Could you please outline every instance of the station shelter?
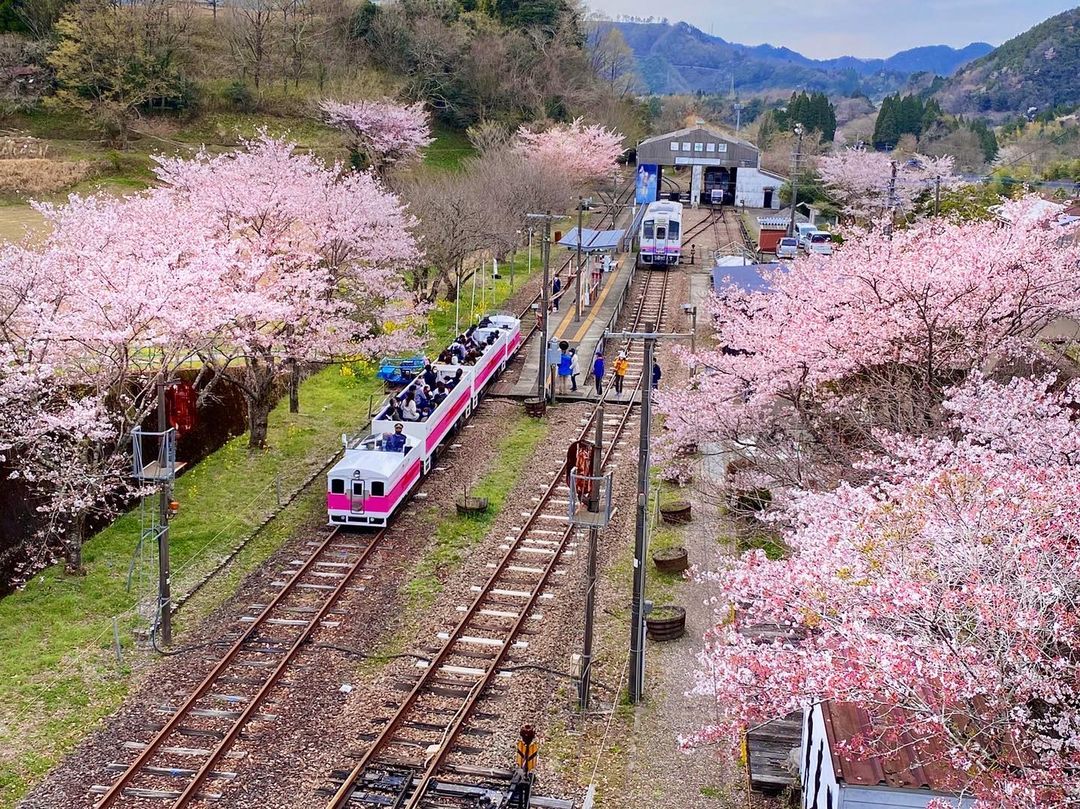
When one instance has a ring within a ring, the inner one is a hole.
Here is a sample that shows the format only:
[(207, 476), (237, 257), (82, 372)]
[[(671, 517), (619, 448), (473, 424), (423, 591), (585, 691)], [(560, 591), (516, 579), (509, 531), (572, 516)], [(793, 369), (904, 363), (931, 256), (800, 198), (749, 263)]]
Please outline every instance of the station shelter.
[(590, 306), (604, 282), (605, 274), (610, 273), (616, 268), (615, 254), (618, 250), (624, 235), (625, 230), (597, 230), (586, 228), (579, 229), (574, 226), (557, 243), (572, 252), (576, 252), (580, 243), (583, 258), (581, 296), (582, 294), (582, 306)]
[(663, 186), (664, 168), (677, 169), (689, 167), (691, 171), (690, 198), (691, 205), (708, 204), (736, 205), (754, 208), (780, 209), (780, 189), (786, 180), (781, 176), (760, 168), (760, 150), (753, 144), (699, 121), (697, 125), (644, 140), (637, 147), (637, 204), (655, 201), (664, 194)]

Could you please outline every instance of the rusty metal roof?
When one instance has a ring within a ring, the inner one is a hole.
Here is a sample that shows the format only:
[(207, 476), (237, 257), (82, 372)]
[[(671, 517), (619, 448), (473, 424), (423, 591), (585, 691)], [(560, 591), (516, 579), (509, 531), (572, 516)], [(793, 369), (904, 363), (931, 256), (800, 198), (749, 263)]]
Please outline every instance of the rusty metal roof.
[(890, 755), (861, 758), (840, 748), (839, 742), (849, 741), (857, 736), (865, 738), (875, 731), (872, 714), (862, 708), (849, 703), (825, 702), (822, 706), (824, 722), (835, 772), (843, 782), (851, 785), (870, 786), (880, 785), (898, 788), (925, 788), (948, 793), (957, 775), (942, 759), (939, 751), (924, 742), (917, 742), (901, 734), (896, 751)]

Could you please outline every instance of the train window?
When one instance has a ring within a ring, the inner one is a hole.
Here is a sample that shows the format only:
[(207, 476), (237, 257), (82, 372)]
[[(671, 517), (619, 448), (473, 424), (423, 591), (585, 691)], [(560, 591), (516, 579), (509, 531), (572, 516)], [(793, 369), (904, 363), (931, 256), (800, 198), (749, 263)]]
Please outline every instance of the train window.
[(383, 496), (385, 492), (385, 484), (380, 481), (375, 481), (371, 483), (370, 490), (372, 496)]
[(656, 230), (656, 236), (657, 240), (663, 240), (667, 238), (665, 228), (662, 226), (658, 226)]
[(331, 479), (330, 490), (332, 494), (345, 494), (345, 481), (341, 479)]
[(650, 239), (654, 238), (654, 223), (652, 220), (644, 221), (643, 228), (643, 238)]
[(669, 238), (673, 240), (679, 238), (680, 228), (680, 223), (676, 221), (669, 222), (669, 227), (668, 232)]
[(354, 481), (353, 483), (352, 492), (353, 496), (360, 497), (364, 496), (364, 481)]

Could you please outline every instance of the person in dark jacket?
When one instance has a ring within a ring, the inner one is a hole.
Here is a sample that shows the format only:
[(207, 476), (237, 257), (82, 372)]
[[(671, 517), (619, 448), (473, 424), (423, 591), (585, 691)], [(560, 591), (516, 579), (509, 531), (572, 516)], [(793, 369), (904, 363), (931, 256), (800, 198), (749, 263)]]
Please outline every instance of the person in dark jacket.
[(602, 395), (602, 382), (605, 370), (605, 364), (603, 354), (598, 351), (594, 359), (593, 372), (597, 395)]
[(393, 452), (407, 452), (407, 443), (405, 434), (403, 432), (403, 424), (397, 423), (395, 426), (395, 432), (391, 434), (384, 434), (383, 445), (384, 451)]
[(657, 390), (662, 374), (661, 369), (658, 363), (654, 360), (652, 371), (652, 388)]
[(560, 279), (557, 275), (552, 282), (552, 304), (555, 311), (559, 311), (559, 301), (562, 284)]

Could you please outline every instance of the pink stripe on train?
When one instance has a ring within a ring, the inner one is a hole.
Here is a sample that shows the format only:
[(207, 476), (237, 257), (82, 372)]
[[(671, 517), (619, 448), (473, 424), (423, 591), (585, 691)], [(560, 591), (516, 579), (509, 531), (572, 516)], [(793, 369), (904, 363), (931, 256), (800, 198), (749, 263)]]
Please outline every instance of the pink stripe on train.
[[(364, 509), (362, 513), (366, 515), (383, 516), (388, 515), (409, 490), (419, 477), (421, 466), (421, 462), (418, 458), (413, 464), (403, 475), (387, 495), (381, 496), (370, 496), (364, 499)], [(334, 511), (352, 513), (352, 500), (350, 494), (328, 494), (327, 499), (328, 511)], [(346, 480), (346, 485), (351, 485), (351, 480)]]

